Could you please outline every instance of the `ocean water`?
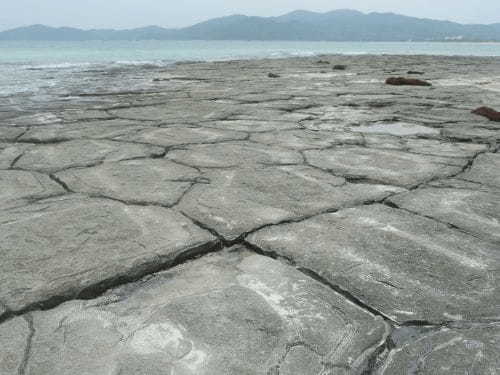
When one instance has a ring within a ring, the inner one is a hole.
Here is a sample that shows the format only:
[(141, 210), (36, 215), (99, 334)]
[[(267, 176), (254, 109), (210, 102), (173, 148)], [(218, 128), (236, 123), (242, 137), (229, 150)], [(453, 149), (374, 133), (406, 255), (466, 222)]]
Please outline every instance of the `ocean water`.
[(324, 54), (410, 54), (480, 56), (500, 56), (500, 43), (420, 43), (339, 42), (284, 42), (234, 41), (99, 41), (77, 42), (4, 42), (0, 43), (0, 98), (17, 94), (40, 94), (58, 89), (69, 91), (73, 81), (85, 79), (85, 72), (100, 70), (127, 69), (137, 69), (137, 66), (148, 67), (161, 67), (175, 62), (191, 60), (202, 61), (260, 58), (278, 58), (296, 56), (312, 56)]

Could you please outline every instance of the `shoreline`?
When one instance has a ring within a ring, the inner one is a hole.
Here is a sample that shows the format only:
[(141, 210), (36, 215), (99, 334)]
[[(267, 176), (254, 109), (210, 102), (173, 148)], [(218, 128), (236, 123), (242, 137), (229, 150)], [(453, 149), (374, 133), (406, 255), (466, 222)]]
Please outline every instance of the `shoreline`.
[[(421, 375), (431, 375), (442, 369), (451, 375), (480, 364), (486, 374), (497, 371), (500, 346), (500, 273), (500, 186), (500, 125), (471, 111), (485, 105), (500, 109), (500, 59), (479, 57), (331, 56), (181, 64), (151, 69), (97, 69), (79, 72), (36, 94), (11, 95), (0, 103), (0, 276), (0, 370), (8, 375), (47, 369), (49, 374), (86, 373), (160, 374), (166, 371), (187, 374), (268, 374), (311, 375), (339, 370), (347, 374), (401, 375), (418, 363)], [(424, 80), (433, 86), (387, 86), (386, 79), (402, 76)]]

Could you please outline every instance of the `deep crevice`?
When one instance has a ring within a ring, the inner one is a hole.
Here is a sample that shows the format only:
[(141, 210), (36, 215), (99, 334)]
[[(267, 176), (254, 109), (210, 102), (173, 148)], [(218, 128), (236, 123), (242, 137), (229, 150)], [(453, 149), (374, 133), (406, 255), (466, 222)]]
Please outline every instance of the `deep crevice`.
[(163, 256), (157, 255), (155, 259), (150, 260), (132, 269), (123, 270), (121, 274), (116, 275), (87, 286), (81, 289), (74, 288), (66, 291), (58, 295), (48, 297), (47, 299), (33, 303), (19, 310), (8, 309), (0, 318), (0, 324), (12, 318), (26, 314), (35, 311), (46, 311), (55, 308), (63, 303), (75, 300), (89, 300), (97, 298), (101, 296), (111, 289), (116, 288), (125, 284), (136, 282), (147, 276), (162, 272), (188, 261), (197, 259), (207, 254), (220, 251), (224, 248), (223, 244), (218, 240), (207, 242), (182, 251), (178, 251), (177, 255), (172, 257), (168, 254)]

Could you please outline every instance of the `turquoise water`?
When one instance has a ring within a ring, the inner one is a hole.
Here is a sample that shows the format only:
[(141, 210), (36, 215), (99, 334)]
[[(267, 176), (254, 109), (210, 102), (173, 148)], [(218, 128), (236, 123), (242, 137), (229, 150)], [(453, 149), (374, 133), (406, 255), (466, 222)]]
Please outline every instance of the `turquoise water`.
[(118, 63), (138, 63), (142, 62), (161, 63), (184, 60), (217, 60), (247, 58), (270, 57), (303, 56), (322, 54), (420, 54), (445, 55), (500, 56), (500, 43), (441, 43), (409, 42), (404, 43), (354, 42), (299, 42), (215, 41), (89, 41), (87, 42), (0, 42), (0, 63), (45, 64), (67, 64)]
[(39, 95), (49, 92), (56, 92), (56, 88), (67, 88), (79, 80), (86, 79), (92, 69), (106, 70), (113, 69), (127, 69), (138, 66), (161, 67), (178, 61), (195, 60), (209, 61), (218, 60), (260, 58), (273, 58), (297, 56), (311, 56), (323, 54), (407, 54), (485, 56), (500, 56), (500, 43), (438, 43), (408, 42), (404, 43), (354, 42), (304, 42), (214, 41), (99, 41), (77, 42), (0, 42), (0, 97), (21, 93), (35, 94)]

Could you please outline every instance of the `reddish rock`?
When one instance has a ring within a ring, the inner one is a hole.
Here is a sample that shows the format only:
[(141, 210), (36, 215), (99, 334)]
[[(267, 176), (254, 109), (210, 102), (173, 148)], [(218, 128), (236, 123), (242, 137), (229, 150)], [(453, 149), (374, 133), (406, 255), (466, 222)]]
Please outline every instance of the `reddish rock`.
[(417, 79), (410, 78), (396, 77), (391, 77), (386, 80), (386, 84), (390, 85), (403, 86), (401, 85), (418, 86), (433, 86), (429, 82)]
[(483, 106), (472, 111), (473, 114), (476, 114), (487, 118), (492, 121), (500, 122), (500, 112), (497, 111), (489, 107), (487, 107)]

